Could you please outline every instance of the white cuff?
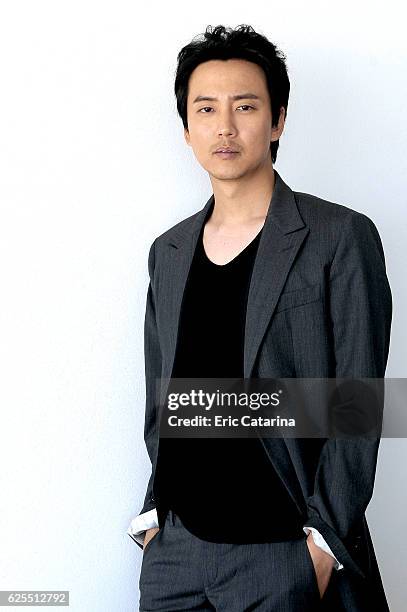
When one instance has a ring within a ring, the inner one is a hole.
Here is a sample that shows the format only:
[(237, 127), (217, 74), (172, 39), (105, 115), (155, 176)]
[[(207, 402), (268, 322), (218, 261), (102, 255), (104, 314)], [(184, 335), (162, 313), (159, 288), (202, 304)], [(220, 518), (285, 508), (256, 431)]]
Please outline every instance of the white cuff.
[(338, 561), (328, 545), (323, 537), (318, 530), (313, 527), (304, 526), (303, 529), (306, 534), (309, 534), (310, 530), (312, 532), (312, 536), (315, 544), (332, 556), (335, 560), (334, 569), (339, 570), (345, 566)]
[(144, 541), (145, 531), (150, 528), (159, 527), (158, 520), (157, 512), (155, 508), (135, 517), (131, 522), (127, 531), (130, 536), (134, 540), (143, 546)]

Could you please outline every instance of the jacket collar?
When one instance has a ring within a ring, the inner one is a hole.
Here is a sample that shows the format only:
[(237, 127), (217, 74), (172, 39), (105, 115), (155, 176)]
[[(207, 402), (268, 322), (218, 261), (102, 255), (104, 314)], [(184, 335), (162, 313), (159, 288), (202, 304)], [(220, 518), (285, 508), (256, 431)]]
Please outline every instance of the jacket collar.
[[(294, 193), (291, 189), (283, 180), (278, 172), (274, 168), (275, 182), (265, 221), (263, 233), (267, 233), (268, 228), (272, 223), (278, 228), (281, 233), (285, 235), (302, 228), (305, 225), (301, 217), (297, 207)], [(197, 213), (188, 219), (189, 223), (184, 222), (177, 225), (172, 232), (168, 242), (177, 248), (182, 248), (188, 245), (192, 232), (194, 244), (203, 224), (210, 214), (213, 208), (215, 200), (214, 194), (212, 194), (207, 201), (203, 208)]]

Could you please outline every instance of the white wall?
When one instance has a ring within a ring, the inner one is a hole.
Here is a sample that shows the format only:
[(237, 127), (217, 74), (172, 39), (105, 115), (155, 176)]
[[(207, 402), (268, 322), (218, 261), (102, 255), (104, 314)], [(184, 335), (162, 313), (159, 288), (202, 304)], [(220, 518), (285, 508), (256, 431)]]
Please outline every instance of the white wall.
[[(144, 409), (143, 323), (147, 275), (147, 249), (156, 235), (202, 207), (211, 193), (209, 180), (184, 142), (172, 92), (177, 51), (207, 25), (251, 23), (286, 52), (292, 86), (285, 132), (275, 167), (290, 187), (350, 206), (371, 216), (382, 235), (395, 305), (388, 376), (405, 377), (407, 333), (404, 319), (407, 303), (405, 275), (406, 216), (405, 212), (407, 59), (402, 2), (292, 2), (249, 3), (240, 1), (170, 4), (116, 2), (18, 0), (2, 5), (0, 17), (0, 164), (0, 258), (1, 288), (0, 333), (2, 432), (0, 450), (0, 589), (70, 589), (71, 609), (76, 612), (130, 612), (138, 609), (138, 578), (142, 552), (125, 532), (130, 520), (141, 508), (150, 465), (142, 440)], [(405, 527), (407, 441), (382, 440), (374, 498), (368, 509), (368, 518), (392, 612), (402, 612), (407, 593), (403, 572), (407, 559)]]

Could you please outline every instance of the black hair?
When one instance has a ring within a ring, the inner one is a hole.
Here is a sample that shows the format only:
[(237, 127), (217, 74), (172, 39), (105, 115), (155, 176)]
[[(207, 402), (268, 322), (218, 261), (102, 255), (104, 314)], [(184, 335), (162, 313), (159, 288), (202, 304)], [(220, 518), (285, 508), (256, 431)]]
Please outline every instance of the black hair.
[[(258, 33), (249, 25), (242, 24), (233, 29), (220, 25), (213, 27), (208, 25), (204, 33), (194, 37), (192, 41), (181, 49), (177, 57), (177, 64), (174, 89), (176, 98), (177, 110), (182, 120), (185, 129), (188, 129), (187, 116), (187, 102), (189, 78), (194, 69), (200, 64), (208, 60), (219, 59), (223, 60), (236, 58), (248, 60), (260, 66), (265, 74), (271, 103), (272, 119), (272, 127), (277, 126), (281, 107), (285, 107), (285, 117), (287, 114), (287, 110), (290, 86), (284, 54), (272, 43), (265, 36)], [(273, 163), (276, 161), (279, 144), (278, 140), (270, 143), (270, 150)]]

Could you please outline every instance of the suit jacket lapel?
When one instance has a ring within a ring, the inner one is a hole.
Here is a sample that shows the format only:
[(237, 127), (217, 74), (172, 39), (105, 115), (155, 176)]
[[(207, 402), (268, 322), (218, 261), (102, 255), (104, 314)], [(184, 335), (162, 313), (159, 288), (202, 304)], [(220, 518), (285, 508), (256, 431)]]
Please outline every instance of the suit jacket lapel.
[(259, 348), (294, 260), (309, 230), (305, 225), (298, 211), (293, 192), (275, 171), (276, 177), (274, 190), (259, 243), (253, 269), (247, 304), (244, 355), (244, 378), (250, 378)]
[(158, 315), (158, 321), (161, 332), (162, 341), (164, 342), (163, 351), (164, 356), (163, 377), (167, 379), (171, 377), (175, 356), (183, 295), (200, 231), (205, 220), (214, 203), (214, 195), (212, 194), (201, 211), (195, 217), (192, 227), (188, 219), (177, 227), (177, 232), (168, 240), (168, 251), (164, 260), (162, 273), (160, 277), (160, 292), (164, 297), (160, 304)]

